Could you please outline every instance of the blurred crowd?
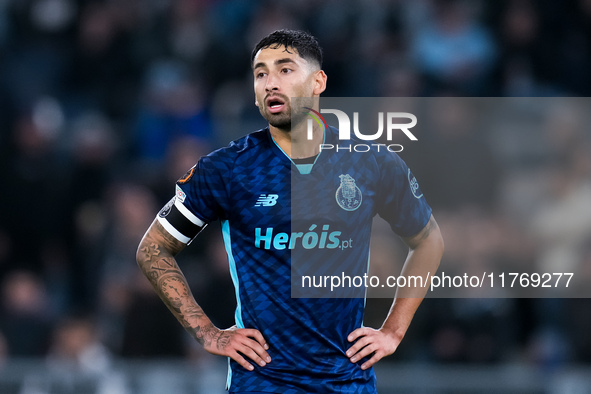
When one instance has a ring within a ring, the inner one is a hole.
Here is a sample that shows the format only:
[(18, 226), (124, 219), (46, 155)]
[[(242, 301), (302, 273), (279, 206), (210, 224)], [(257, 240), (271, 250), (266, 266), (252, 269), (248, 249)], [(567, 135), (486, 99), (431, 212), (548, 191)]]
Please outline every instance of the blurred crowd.
[[(317, 36), (325, 52), (325, 70), (329, 78), (326, 96), (427, 97), (525, 97), (590, 96), (591, 86), (591, 0), (505, 0), (501, 1), (405, 0), (0, 0), (0, 293), (0, 359), (31, 356), (76, 363), (81, 368), (99, 368), (112, 356), (125, 358), (176, 357), (208, 360), (164, 307), (136, 266), (134, 250), (159, 209), (173, 196), (173, 183), (204, 154), (266, 124), (255, 107), (249, 58), (251, 48), (263, 36), (278, 28), (303, 28)], [(492, 264), (518, 270), (590, 270), (591, 254), (591, 178), (589, 102), (582, 99), (528, 109), (540, 122), (540, 127), (519, 127), (520, 111), (478, 128), (465, 121), (467, 114), (450, 102), (419, 147), (401, 154), (416, 174), (442, 228), (447, 248), (442, 267), (482, 268)], [(584, 299), (465, 298), (425, 300), (396, 359), (438, 362), (501, 362), (521, 360), (548, 366), (591, 361), (591, 303)], [(200, 304), (219, 327), (233, 325), (234, 294), (219, 229), (214, 223), (178, 258)], [(379, 325), (387, 307), (383, 300), (368, 300), (367, 325)], [(527, 99), (516, 102), (527, 108)]]

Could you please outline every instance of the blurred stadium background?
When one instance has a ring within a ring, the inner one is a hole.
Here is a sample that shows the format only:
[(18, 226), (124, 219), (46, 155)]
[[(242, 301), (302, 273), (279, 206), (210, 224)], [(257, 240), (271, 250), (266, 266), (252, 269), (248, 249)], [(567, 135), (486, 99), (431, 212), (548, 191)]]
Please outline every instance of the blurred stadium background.
[[(445, 0), (255, 0), (0, 0), (0, 327), (0, 392), (24, 394), (77, 393), (222, 393), (227, 362), (204, 353), (173, 319), (136, 268), (135, 246), (160, 207), (173, 195), (173, 183), (203, 154), (265, 124), (255, 107), (248, 53), (260, 37), (278, 28), (304, 28), (316, 35), (324, 48), (329, 96), (518, 97), (583, 97), (591, 94), (591, 0), (529, 0), (475, 1)], [(539, 114), (543, 127), (524, 130), (502, 126), (477, 129), (433, 127), (424, 149), (401, 155), (411, 165), (440, 222), (448, 247), (442, 265), (486, 266), (489, 262), (520, 270), (581, 270), (589, 274), (591, 263), (591, 177), (589, 101), (576, 101)], [(381, 393), (591, 393), (591, 301), (585, 299), (467, 298), (425, 300), (398, 352), (378, 366)], [(196, 297), (218, 326), (233, 325), (234, 295), (218, 228), (212, 225), (179, 257)], [(390, 301), (369, 299), (366, 325), (379, 325)]]

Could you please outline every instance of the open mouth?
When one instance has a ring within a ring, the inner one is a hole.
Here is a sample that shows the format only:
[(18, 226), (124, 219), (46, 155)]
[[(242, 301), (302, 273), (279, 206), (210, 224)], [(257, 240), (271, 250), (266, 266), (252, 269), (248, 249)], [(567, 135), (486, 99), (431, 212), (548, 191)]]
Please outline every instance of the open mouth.
[(270, 112), (272, 113), (276, 113), (280, 112), (284, 109), (285, 105), (285, 101), (279, 98), (275, 97), (272, 97), (267, 99), (267, 106)]

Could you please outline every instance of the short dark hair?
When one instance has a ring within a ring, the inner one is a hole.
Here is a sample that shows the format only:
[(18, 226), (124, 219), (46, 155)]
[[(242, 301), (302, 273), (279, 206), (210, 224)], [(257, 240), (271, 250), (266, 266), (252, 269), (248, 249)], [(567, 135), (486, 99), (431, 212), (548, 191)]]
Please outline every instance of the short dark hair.
[(299, 30), (294, 30), (282, 29), (276, 31), (261, 39), (257, 45), (254, 48), (251, 55), (251, 66), (255, 57), (259, 50), (271, 47), (274, 48), (278, 48), (282, 46), (287, 50), (290, 48), (296, 49), (299, 56), (304, 59), (318, 63), (319, 67), (322, 67), (323, 55), (322, 49), (314, 36), (307, 32)]

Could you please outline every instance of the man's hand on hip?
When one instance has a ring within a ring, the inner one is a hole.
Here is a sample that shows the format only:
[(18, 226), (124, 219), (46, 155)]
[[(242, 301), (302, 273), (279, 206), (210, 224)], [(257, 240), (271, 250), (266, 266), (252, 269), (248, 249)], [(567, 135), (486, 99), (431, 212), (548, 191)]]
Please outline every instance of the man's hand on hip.
[(263, 367), (272, 360), (267, 352), (269, 347), (259, 330), (253, 329), (241, 329), (234, 326), (230, 328), (223, 330), (218, 329), (214, 326), (210, 326), (202, 337), (205, 350), (212, 354), (225, 356), (229, 357), (238, 363), (246, 369), (251, 371), (255, 368), (246, 358), (256, 362), (259, 366)]
[(346, 354), (349, 358), (351, 362), (355, 363), (365, 357), (372, 355), (371, 358), (361, 365), (361, 369), (365, 370), (371, 367), (381, 359), (386, 356), (393, 354), (402, 339), (381, 329), (379, 330), (367, 327), (363, 327), (355, 330), (349, 334), (347, 338), (349, 342), (356, 342), (347, 350)]

